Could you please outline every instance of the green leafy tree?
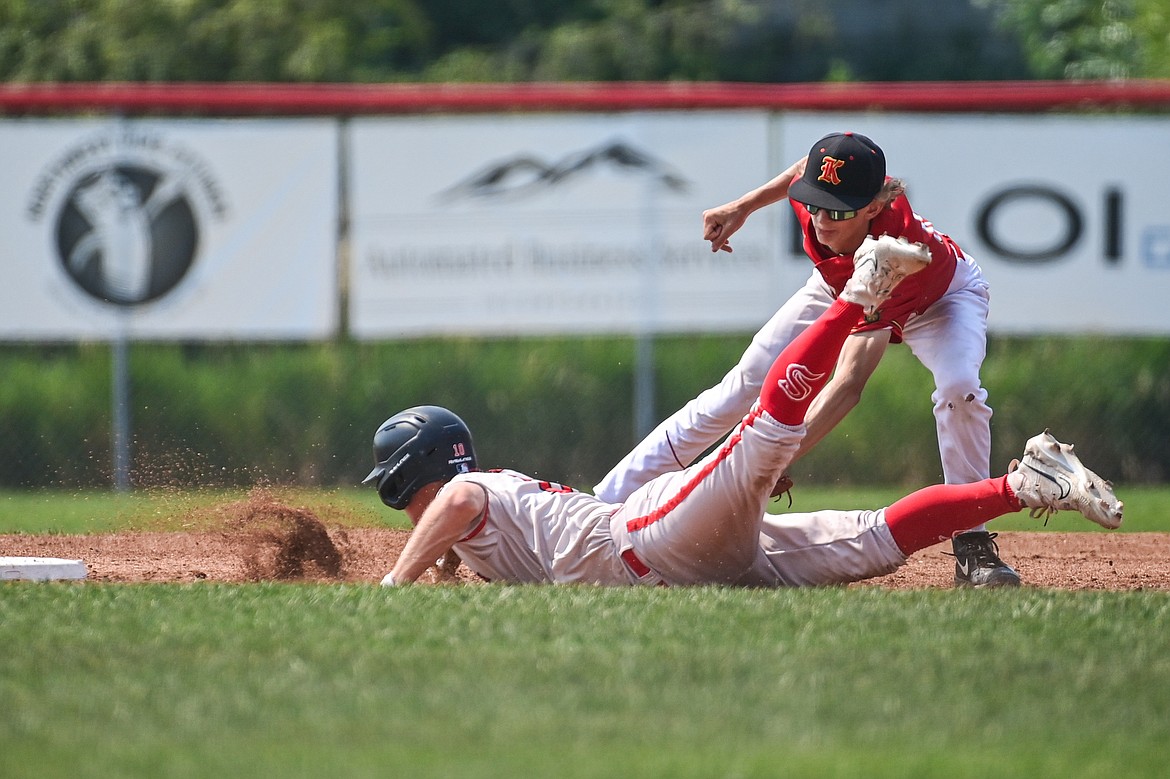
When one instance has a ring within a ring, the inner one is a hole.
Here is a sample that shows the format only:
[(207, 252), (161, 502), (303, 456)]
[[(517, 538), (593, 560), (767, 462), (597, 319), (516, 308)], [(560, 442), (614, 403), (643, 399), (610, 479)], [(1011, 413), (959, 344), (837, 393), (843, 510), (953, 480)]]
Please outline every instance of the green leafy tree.
[(0, 0), (0, 78), (10, 81), (382, 81), (671, 80), (784, 81), (1003, 78), (1027, 75), (1017, 44), (990, 30), (989, 12), (974, 9), (968, 0), (936, 0), (929, 15), (922, 14), (916, 0), (886, 0), (877, 14), (868, 0), (557, 0), (353, 0), (344, 4), (323, 0)]
[(874, 14), (871, 0), (839, 0), (831, 4), (810, 0), (594, 0), (591, 13), (581, 13), (549, 28), (531, 27), (501, 46), (487, 45), (447, 52), (422, 73), (428, 80), (710, 80), (761, 82), (844, 80), (984, 79), (1026, 78), (1030, 73), (1016, 43), (994, 29), (989, 12), (971, 6), (967, 0), (939, 0), (928, 17), (912, 0), (885, 2), (881, 14)]
[(992, 9), (1001, 27), (1013, 32), (1020, 41), (1036, 75), (1043, 78), (1072, 79), (1114, 79), (1160, 77), (1170, 76), (1170, 11), (1163, 0), (997, 0), (974, 0), (978, 5)]
[(1134, 29), (1141, 51), (1142, 73), (1137, 75), (1147, 78), (1170, 78), (1170, 6), (1163, 0), (1138, 0)]
[(381, 78), (400, 69), (421, 68), (434, 48), (434, 30), (416, 0), (352, 0), (341, 7), (328, 0), (156, 0), (146, 3), (124, 0), (3, 0), (0, 4), (0, 76), (9, 81), (73, 81), (82, 80), (175, 81), (319, 81)]

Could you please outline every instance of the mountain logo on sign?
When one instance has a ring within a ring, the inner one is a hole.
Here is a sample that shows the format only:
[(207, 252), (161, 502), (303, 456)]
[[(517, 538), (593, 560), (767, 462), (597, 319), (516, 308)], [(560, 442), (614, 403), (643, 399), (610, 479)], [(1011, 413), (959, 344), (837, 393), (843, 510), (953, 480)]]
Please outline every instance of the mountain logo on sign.
[(523, 154), (490, 164), (439, 194), (440, 199), (448, 200), (508, 196), (516, 197), (527, 195), (556, 186), (591, 169), (606, 167), (655, 177), (666, 188), (680, 193), (687, 189), (688, 182), (666, 164), (641, 150), (621, 141), (611, 141), (581, 152), (571, 153), (554, 162), (546, 162), (531, 155)]

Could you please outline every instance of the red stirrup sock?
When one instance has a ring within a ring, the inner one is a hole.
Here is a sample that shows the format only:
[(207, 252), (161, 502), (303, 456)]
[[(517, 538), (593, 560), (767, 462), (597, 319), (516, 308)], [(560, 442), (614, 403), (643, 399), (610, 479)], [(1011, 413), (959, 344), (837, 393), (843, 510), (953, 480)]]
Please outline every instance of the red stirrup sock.
[(805, 415), (814, 398), (829, 381), (844, 342), (860, 318), (861, 306), (838, 298), (820, 317), (785, 347), (768, 372), (760, 396), (761, 407), (782, 424), (797, 426), (804, 422)]
[(1020, 504), (1007, 483), (1007, 476), (1002, 476), (968, 484), (936, 485), (919, 490), (899, 500), (885, 510), (885, 520), (897, 545), (907, 555), (951, 538), (956, 534), (980, 525), (990, 520), (1020, 510)]

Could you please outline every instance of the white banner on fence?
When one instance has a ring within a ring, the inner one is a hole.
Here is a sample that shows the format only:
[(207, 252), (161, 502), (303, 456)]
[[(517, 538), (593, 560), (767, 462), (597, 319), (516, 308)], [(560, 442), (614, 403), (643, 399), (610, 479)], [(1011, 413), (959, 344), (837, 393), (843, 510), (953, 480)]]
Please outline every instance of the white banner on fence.
[(785, 280), (773, 221), (764, 218), (737, 237), (734, 254), (713, 255), (701, 238), (701, 211), (743, 193), (774, 163), (768, 159), (768, 115), (762, 112), (577, 114), (414, 117), (354, 120), (351, 126), (352, 188), (351, 333), (360, 338), (399, 337), (438, 333), (513, 334), (736, 330), (755, 327), (771, 315), (785, 290), (808, 273), (802, 268)]
[[(350, 329), (360, 339), (452, 334), (620, 333), (755, 330), (809, 274), (809, 262), (792, 244), (791, 214), (784, 203), (756, 214), (734, 240), (735, 254), (712, 255), (701, 238), (701, 212), (765, 182), (830, 130), (851, 129), (868, 134), (886, 150), (890, 173), (907, 179), (912, 204), (980, 262), (992, 287), (991, 330), (1004, 333), (1170, 334), (1170, 219), (1164, 207), (1170, 175), (1170, 123), (1164, 117), (777, 113), (752, 111), (455, 115), (355, 119), (349, 125)], [(0, 340), (139, 338), (305, 339), (332, 336), (339, 324), (337, 217), (340, 204), (337, 120), (61, 120), (7, 120), (0, 124), (0, 224), (5, 285), (0, 286)]]
[(1166, 117), (855, 114), (790, 115), (782, 122), (784, 158), (796, 159), (826, 132), (849, 129), (869, 135), (886, 153), (889, 174), (906, 179), (910, 201), (917, 211), (955, 239), (980, 264), (991, 287), (990, 330), (1001, 333), (1028, 334), (1051, 333), (1170, 334), (1170, 209), (1170, 121)]
[(712, 256), (699, 236), (701, 213), (765, 182), (801, 155), (824, 133), (848, 128), (869, 135), (886, 150), (890, 173), (907, 180), (912, 204), (981, 264), (992, 287), (991, 330), (1004, 333), (1170, 334), (1170, 219), (1164, 206), (1170, 174), (1170, 122), (1161, 117), (1105, 117), (848, 113), (684, 112), (610, 115), (575, 114), (417, 117), (355, 120), (351, 145), (353, 222), (351, 329), (361, 339), (441, 333), (500, 334), (514, 333), (756, 330), (812, 269), (793, 241), (791, 217), (786, 203), (758, 212), (733, 242), (736, 254)]
[(8, 121), (0, 124), (0, 166), (4, 171), (0, 223), (5, 284), (0, 285), (0, 340), (106, 339), (118, 336), (151, 339), (295, 339), (327, 337), (335, 333), (339, 317), (336, 268), (338, 195), (337, 122), (330, 120), (103, 120)]

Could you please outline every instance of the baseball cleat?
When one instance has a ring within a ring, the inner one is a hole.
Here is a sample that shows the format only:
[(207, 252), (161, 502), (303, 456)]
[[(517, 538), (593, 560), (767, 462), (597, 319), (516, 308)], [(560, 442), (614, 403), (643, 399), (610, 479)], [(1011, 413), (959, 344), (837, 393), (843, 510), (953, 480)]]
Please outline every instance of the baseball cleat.
[(866, 321), (876, 321), (877, 309), (889, 296), (893, 290), (904, 278), (925, 268), (931, 260), (930, 252), (923, 244), (911, 243), (906, 239), (883, 235), (878, 238), (867, 237), (854, 255), (854, 272), (839, 296), (846, 301), (862, 305)]
[(954, 585), (979, 588), (990, 587), (1012, 587), (1021, 585), (1021, 578), (1015, 570), (1001, 560), (998, 554), (998, 547), (994, 540), (997, 534), (983, 531), (972, 531), (957, 535), (952, 540), (956, 568), (955, 566)]
[(1073, 510), (1105, 528), (1114, 529), (1122, 524), (1124, 504), (1114, 495), (1112, 484), (1085, 467), (1073, 452), (1073, 446), (1061, 443), (1046, 430), (1027, 442), (1022, 460), (1014, 463), (1010, 471), (1023, 477), (1021, 486), (1013, 490), (1021, 504), (1031, 509), (1031, 516), (1047, 518), (1059, 510)]

